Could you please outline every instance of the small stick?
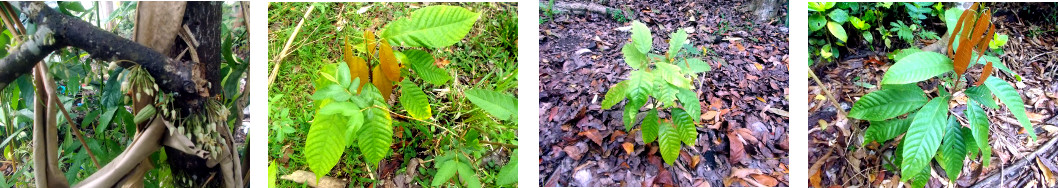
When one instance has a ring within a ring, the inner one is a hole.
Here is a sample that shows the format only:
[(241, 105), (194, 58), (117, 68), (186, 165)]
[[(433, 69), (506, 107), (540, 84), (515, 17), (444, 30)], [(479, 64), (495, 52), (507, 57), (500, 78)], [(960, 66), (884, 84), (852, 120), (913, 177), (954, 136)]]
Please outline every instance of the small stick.
[(310, 6), (304, 15), (295, 28), (293, 34), (288, 37), (288, 39), (280, 53), (276, 58), (271, 61), (275, 63), (271, 74), (269, 77), (268, 88), (273, 83), (275, 78), (278, 73), (279, 68), (281, 64), (281, 60), (285, 58), (288, 54), (290, 48), (289, 48), (295, 37), (298, 33), (304, 22), (313, 10), (315, 5), (310, 5)]

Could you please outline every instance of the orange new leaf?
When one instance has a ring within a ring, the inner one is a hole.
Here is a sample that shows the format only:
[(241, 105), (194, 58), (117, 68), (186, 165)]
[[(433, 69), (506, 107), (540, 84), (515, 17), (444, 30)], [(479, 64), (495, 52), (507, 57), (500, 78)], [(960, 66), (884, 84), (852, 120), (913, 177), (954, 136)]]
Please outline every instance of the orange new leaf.
[(343, 50), (344, 59), (349, 68), (351, 76), (350, 79), (356, 78), (360, 78), (360, 85), (358, 86), (357, 93), (359, 93), (364, 85), (368, 82), (370, 74), (366, 62), (361, 58), (357, 56), (353, 55), (352, 48), (347, 38)]
[(366, 50), (368, 54), (368, 59), (372, 59), (376, 58), (376, 49), (375, 36), (374, 36), (372, 31), (371, 30), (367, 30), (365, 31), (364, 32), (364, 38), (365, 42), (364, 42)]
[(400, 70), (399, 63), (394, 54), (393, 50), (385, 39), (382, 39), (379, 43), (379, 57), (381, 69), (384, 75), (388, 80), (399, 81), (400, 77)]
[(380, 69), (380, 66), (375, 66), (372, 70), (373, 74), (372, 75), (372, 79), (373, 77), (372, 83), (378, 88), (384, 99), (388, 101), (391, 94), (393, 85), (391, 81), (387, 80)]
[(980, 79), (974, 84), (977, 86), (978, 86), (982, 85), (987, 78), (988, 78), (991, 73), (993, 69), (993, 63), (991, 62), (987, 62), (986, 66), (983, 68), (982, 73)]

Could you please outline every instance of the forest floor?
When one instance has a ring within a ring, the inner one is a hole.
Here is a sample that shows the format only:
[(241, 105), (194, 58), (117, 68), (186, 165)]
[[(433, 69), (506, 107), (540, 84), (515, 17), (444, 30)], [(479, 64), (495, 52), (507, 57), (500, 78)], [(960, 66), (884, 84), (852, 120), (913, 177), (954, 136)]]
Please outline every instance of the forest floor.
[[(769, 186), (789, 186), (788, 121), (788, 48), (787, 5), (782, 2), (776, 16), (767, 22), (754, 23), (751, 14), (730, 7), (742, 7), (747, 1), (708, 2), (675, 0), (670, 2), (656, 1), (633, 1), (629, 4), (616, 4), (623, 1), (608, 1), (598, 5), (621, 9), (635, 15), (617, 16), (596, 13), (547, 15), (547, 1), (542, 1), (540, 33), (540, 60), (540, 186), (753, 186), (757, 184)], [(656, 144), (643, 144), (637, 127), (630, 133), (623, 131), (622, 114), (620, 109), (602, 110), (600, 104), (604, 94), (611, 86), (626, 78), (632, 69), (624, 63), (620, 50), (632, 33), (617, 28), (630, 26), (629, 16), (651, 27), (656, 47), (666, 48), (667, 35), (678, 29), (689, 28), (689, 40), (693, 45), (708, 50), (705, 60), (714, 68), (695, 79), (703, 108), (702, 122), (697, 129), (699, 138), (693, 147), (684, 147), (675, 165), (664, 165)], [(730, 141), (740, 133), (757, 139), (746, 143)], [(634, 152), (625, 152), (621, 143), (634, 143)]]
[[(1038, 141), (1031, 141), (1007, 109), (987, 109), (991, 124), (990, 143), (994, 157), (990, 166), (982, 169), (979, 160), (966, 160), (964, 169), (956, 182), (957, 187), (971, 186), (997, 174), (1006, 172), (1005, 183), (988, 185), (984, 187), (1055, 187), (1053, 173), (1058, 169), (1054, 164), (1058, 163), (1053, 146), (1055, 137), (1058, 133), (1058, 119), (1055, 102), (1058, 98), (1058, 64), (1052, 63), (1058, 61), (1058, 27), (1055, 16), (1057, 10), (1052, 3), (1017, 4), (1000, 3), (990, 6), (995, 13), (992, 19), (999, 33), (1008, 34), (1010, 37), (1003, 54), (999, 56), (1006, 65), (1023, 77), (1023, 81), (1013, 84), (1025, 101), (1028, 115), (1038, 136)], [(868, 122), (850, 119), (844, 125), (852, 136), (843, 136), (835, 106), (829, 102), (816, 82), (809, 78), (809, 148), (810, 182), (817, 187), (825, 186), (848, 187), (860, 186), (869, 187), (891, 187), (899, 183), (900, 177), (887, 161), (895, 149), (895, 144), (866, 146), (861, 144)], [(858, 98), (876, 89), (872, 83), (878, 83), (892, 62), (884, 57), (888, 49), (879, 57), (873, 56), (841, 59), (835, 63), (818, 64), (811, 68), (834, 95), (843, 110), (847, 112)], [(928, 187), (946, 187), (944, 171), (935, 167)], [(965, 104), (959, 104), (950, 112), (961, 115), (965, 108)], [(993, 75), (1009, 81), (1016, 80), (1007, 73), (998, 73)], [(925, 46), (936, 41), (917, 41), (915, 46)], [(970, 70), (968, 75), (980, 75), (980, 68)], [(883, 64), (869, 63), (871, 58), (882, 60)], [(862, 51), (869, 48), (862, 46), (848, 51)], [(883, 45), (875, 49), (884, 49)], [(938, 92), (934, 89), (926, 92)]]

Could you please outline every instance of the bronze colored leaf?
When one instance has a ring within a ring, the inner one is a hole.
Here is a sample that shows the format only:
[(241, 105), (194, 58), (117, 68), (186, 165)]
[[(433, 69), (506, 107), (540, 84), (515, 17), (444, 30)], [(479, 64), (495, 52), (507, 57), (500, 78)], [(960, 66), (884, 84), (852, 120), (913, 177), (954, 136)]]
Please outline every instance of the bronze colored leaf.
[(376, 53), (376, 48), (375, 37), (372, 31), (371, 30), (368, 30), (364, 31), (365, 48), (368, 54), (368, 60), (377, 58)]
[(400, 81), (400, 70), (399, 63), (396, 58), (392, 49), (386, 39), (382, 39), (379, 43), (379, 56), (380, 64), (382, 72), (387, 79), (395, 81)]
[(627, 154), (631, 155), (634, 151), (634, 145), (630, 142), (626, 142), (622, 144), (623, 149), (625, 150)]
[[(962, 27), (967, 19), (968, 15), (971, 15), (972, 9), (968, 9), (963, 12), (956, 23), (956, 26), (952, 33), (959, 33), (962, 31)], [(962, 35), (962, 37), (958, 37), (952, 36), (949, 40), (947, 53), (948, 52), (948, 57), (953, 58), (954, 56), (954, 49), (953, 47), (954, 41), (958, 40), (963, 37), (966, 37), (966, 35)]]
[(954, 69), (956, 73), (957, 80), (966, 70), (972, 54), (972, 49), (974, 45), (969, 41), (965, 38), (960, 37), (960, 41), (957, 52), (955, 55), (954, 64)]
[(343, 49), (344, 59), (350, 69), (351, 79), (360, 78), (360, 85), (358, 86), (357, 93), (359, 93), (364, 85), (368, 82), (370, 74), (366, 62), (361, 58), (357, 56), (353, 55), (352, 48), (347, 38), (345, 41), (345, 45)]
[(981, 78), (974, 84), (977, 86), (981, 86), (991, 73), (993, 69), (993, 65), (992, 62), (987, 62), (985, 67), (984, 67), (982, 71)]
[(980, 42), (988, 28), (990, 24), (991, 26), (990, 20), (991, 14), (989, 10), (987, 10), (982, 14), (980, 16), (976, 22), (972, 35), (970, 35), (971, 43), (974, 47), (975, 46)]
[(372, 75), (372, 79), (373, 77), (372, 83), (378, 88), (384, 99), (388, 101), (391, 94), (393, 85), (392, 86), (392, 81), (390, 81), (385, 77), (380, 69), (380, 66), (375, 66), (372, 70), (373, 74)]
[[(990, 24), (990, 28), (989, 29), (985, 34), (983, 40), (978, 43), (977, 49), (982, 52), (986, 51), (988, 48), (989, 43), (990, 43), (994, 36), (995, 32), (995, 24)], [(980, 55), (978, 59), (980, 59)]]

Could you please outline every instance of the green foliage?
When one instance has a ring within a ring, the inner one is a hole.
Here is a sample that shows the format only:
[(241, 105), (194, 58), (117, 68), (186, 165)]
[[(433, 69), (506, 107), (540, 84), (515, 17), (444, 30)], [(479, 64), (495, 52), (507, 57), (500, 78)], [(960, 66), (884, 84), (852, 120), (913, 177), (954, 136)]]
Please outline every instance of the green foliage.
[(394, 44), (400, 44), (411, 47), (428, 47), (433, 48), (450, 46), (458, 42), (468, 34), (473, 24), (479, 19), (480, 13), (472, 12), (464, 8), (453, 6), (438, 5), (436, 6), (427, 6), (412, 12), (410, 17), (396, 20), (386, 26), (383, 30), (381, 36)]
[[(894, 162), (902, 171), (901, 181), (911, 181), (912, 187), (921, 187), (929, 181), (931, 168), (930, 163), (935, 160), (947, 175), (948, 179), (954, 181), (959, 176), (966, 158), (974, 159), (979, 152), (985, 167), (990, 164), (991, 150), (989, 143), (989, 118), (982, 105), (994, 109), (1002, 109), (994, 101), (993, 94), (1017, 118), (1029, 137), (1035, 140), (1036, 136), (1028, 119), (1021, 96), (1011, 84), (995, 76), (984, 75), (979, 79), (985, 79), (975, 86), (967, 82), (965, 71), (957, 73), (953, 60), (968, 57), (973, 60), (979, 56), (963, 50), (951, 57), (935, 52), (928, 52), (915, 49), (907, 49), (890, 54), (897, 62), (887, 70), (881, 81), (882, 89), (864, 95), (854, 105), (848, 117), (871, 121), (865, 133), (864, 144), (875, 142), (886, 142), (904, 134), (894, 156)], [(961, 125), (956, 114), (949, 114), (952, 93), (957, 93), (961, 90), (967, 97), (966, 108), (963, 114), (968, 125)], [(916, 83), (921, 82), (934, 82), (938, 91), (931, 99)], [(996, 57), (992, 64), (986, 64), (986, 70), (990, 70), (992, 65), (1001, 70), (1006, 69)], [(952, 37), (961, 42), (969, 42), (968, 38)], [(977, 49), (973, 53), (984, 53), (984, 49)], [(955, 14), (945, 13), (949, 17)], [(985, 60), (989, 56), (980, 56)], [(907, 118), (898, 118), (906, 114)], [(980, 43), (982, 48), (985, 43)]]
[[(641, 134), (645, 144), (649, 144), (657, 140), (660, 147), (662, 157), (670, 166), (676, 160), (682, 143), (693, 146), (697, 138), (696, 124), (700, 120), (701, 110), (700, 100), (694, 90), (693, 79), (697, 78), (697, 74), (709, 71), (712, 67), (691, 53), (680, 53), (690, 45), (683, 45), (687, 40), (687, 32), (680, 30), (672, 33), (669, 38), (669, 48), (664, 55), (651, 53), (653, 41), (650, 30), (645, 24), (633, 20), (631, 42), (625, 44), (622, 50), (624, 54), (626, 64), (633, 68), (628, 78), (611, 87), (604, 96), (602, 103), (603, 109), (609, 109), (627, 98), (623, 111), (623, 121), (626, 131), (631, 131), (635, 125), (636, 118), (640, 113), (640, 109), (646, 105), (648, 109), (640, 124)], [(659, 113), (667, 110), (672, 120), (659, 119)], [(652, 101), (651, 105), (646, 104)]]
[(939, 8), (942, 4), (926, 3), (894, 3), (828, 2), (824, 3), (808, 2), (809, 46), (810, 58), (814, 60), (830, 61), (841, 57), (840, 50), (843, 46), (863, 45), (873, 50), (875, 42), (882, 42), (887, 47), (893, 47), (893, 36), (905, 43), (914, 44), (915, 38), (928, 39), (939, 39), (937, 32), (922, 29), (922, 21), (940, 15), (940, 11), (933, 8)]
[(509, 120), (516, 121), (518, 117), (517, 99), (510, 95), (494, 91), (482, 89), (473, 89), (465, 91), (465, 94), (470, 101), (486, 112), (501, 120)]

